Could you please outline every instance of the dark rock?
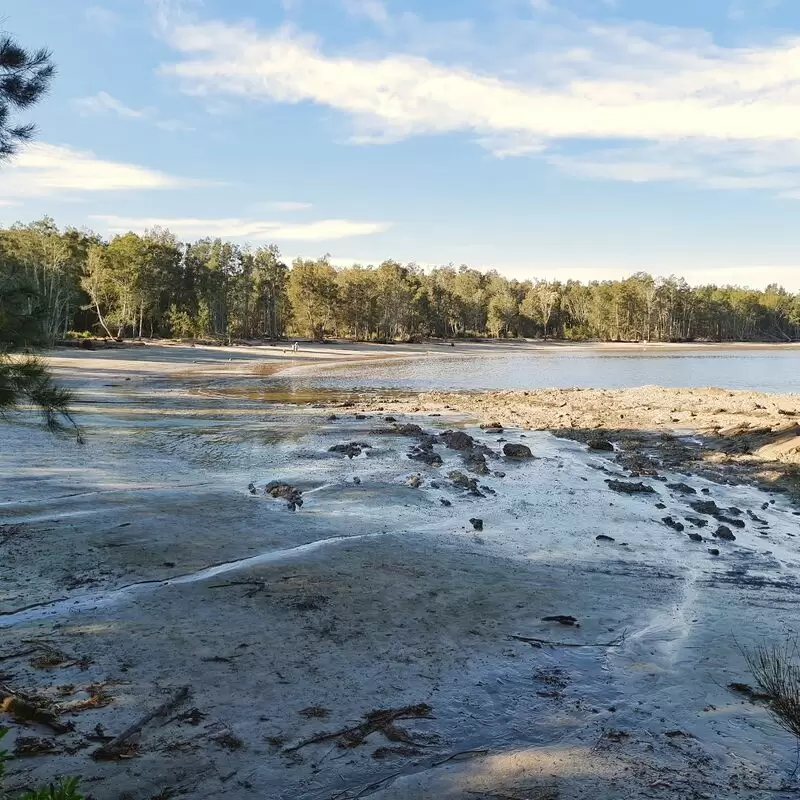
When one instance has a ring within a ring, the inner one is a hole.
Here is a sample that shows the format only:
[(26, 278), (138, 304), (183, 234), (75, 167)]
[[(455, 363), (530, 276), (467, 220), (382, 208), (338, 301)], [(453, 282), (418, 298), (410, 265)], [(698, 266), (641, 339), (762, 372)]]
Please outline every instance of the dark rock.
[(481, 424), (479, 428), (486, 430), (493, 430), (502, 432), (504, 429), (502, 425), (498, 422), (491, 422), (487, 424)]
[(691, 508), (699, 513), (713, 515), (717, 514), (721, 511), (714, 500), (704, 501), (700, 500), (690, 503)]
[(696, 517), (691, 516), (687, 516), (686, 518), (688, 522), (697, 527), (703, 528), (708, 525), (708, 520)]
[(655, 493), (655, 490), (650, 486), (641, 482), (629, 482), (607, 479), (605, 481), (610, 489), (617, 492), (626, 494), (649, 493)]
[(660, 502), (658, 503), (656, 503), (655, 506), (657, 509), (662, 510), (666, 508), (666, 506), (664, 503)]
[(176, 566), (176, 562), (170, 561), (165, 561), (164, 563), (163, 561), (163, 566), (167, 568), (173, 568)]
[(532, 453), (529, 447), (525, 445), (512, 443), (506, 443), (503, 448), (503, 452), (506, 457), (516, 459), (526, 459), (532, 457)]
[(248, 486), (248, 490), (251, 495), (255, 495), (257, 491), (255, 485), (251, 482)]
[(668, 516), (662, 519), (662, 521), (665, 525), (681, 533), (684, 529), (684, 525), (681, 523), (674, 520), (671, 516)]
[(360, 477), (356, 476), (353, 479), (353, 483), (357, 485), (361, 484), (361, 480)]
[(461, 431), (446, 431), (440, 434), (440, 439), (444, 442), (447, 448), (460, 451), (467, 450), (471, 450), (475, 444), (474, 438)]
[(336, 421), (340, 418), (335, 414), (332, 414), (327, 417), (327, 421), (334, 422), (332, 421)]
[(692, 487), (685, 483), (677, 483), (667, 484), (667, 488), (685, 495), (694, 495), (698, 492)]
[(351, 443), (338, 444), (333, 446), (328, 449), (328, 452), (336, 453), (340, 453), (351, 459), (356, 456), (360, 455), (364, 449), (370, 449), (371, 445), (360, 442), (349, 442)]
[(603, 439), (590, 439), (587, 443), (588, 449), (598, 451), (603, 451), (614, 452), (614, 445), (610, 441)]
[(357, 413), (354, 415), (356, 420), (365, 420), (368, 418), (367, 415)]
[(397, 421), (395, 417), (391, 416), (386, 416), (383, 420), (389, 423), (394, 423)]
[(612, 542), (616, 540), (612, 537), (602, 534), (595, 536), (597, 542), (598, 541), (607, 541)]
[(554, 615), (542, 617), (542, 621), (549, 622), (555, 622), (562, 625), (580, 627), (576, 618), (570, 615)]
[(743, 512), (742, 511), (742, 510), (737, 507), (729, 507), (727, 510), (728, 513), (733, 515), (734, 516), (741, 516)]
[(703, 538), (700, 534), (696, 533), (690, 533), (688, 534), (687, 534), (689, 539), (693, 541), (699, 542), (703, 542)]
[(728, 527), (724, 525), (720, 525), (717, 529), (713, 534), (714, 537), (720, 539), (727, 541), (733, 541), (737, 538)]
[(715, 514), (714, 516), (717, 521), (731, 525), (738, 528), (745, 528), (745, 521), (735, 518), (728, 517), (722, 514)]
[(437, 453), (430, 449), (424, 448), (414, 448), (408, 455), (408, 459), (417, 460), (429, 466), (441, 466), (443, 463), (441, 456)]
[(448, 477), (453, 483), (455, 487), (467, 490), (471, 494), (480, 497), (485, 497), (478, 488), (477, 479), (469, 477), (462, 472), (455, 470), (448, 473)]
[(469, 522), (472, 524), (473, 528), (477, 531), (483, 531), (483, 520), (479, 518), (470, 518)]
[(419, 425), (411, 423), (401, 424), (395, 426), (390, 432), (402, 435), (419, 435), (423, 434), (423, 430)]
[(710, 494), (710, 489), (706, 488), (703, 488), (700, 490), (702, 494), (706, 495)]
[(469, 471), (479, 475), (486, 475), (490, 472), (487, 465), (485, 456), (482, 453), (473, 451), (464, 457), (464, 462), (465, 466)]
[(720, 555), (720, 551), (718, 549), (714, 548), (709, 548), (708, 551), (710, 555), (714, 556), (718, 556)]
[(445, 498), (440, 498), (440, 502), (443, 506), (447, 507), (451, 507), (453, 503), (449, 500)]
[(439, 489), (441, 484), (437, 481), (431, 481), (430, 486), (431, 488), (435, 489)]
[(501, 471), (496, 471), (493, 473), (495, 477), (500, 478), (504, 478), (506, 475), (506, 473)]
[(768, 525), (768, 522), (764, 519), (759, 517), (748, 508), (747, 513), (750, 519), (757, 523), (764, 525)]
[(274, 481), (267, 484), (264, 493), (276, 499), (286, 499), (289, 510), (294, 511), (303, 505), (302, 492), (297, 488), (283, 482), (278, 481)]

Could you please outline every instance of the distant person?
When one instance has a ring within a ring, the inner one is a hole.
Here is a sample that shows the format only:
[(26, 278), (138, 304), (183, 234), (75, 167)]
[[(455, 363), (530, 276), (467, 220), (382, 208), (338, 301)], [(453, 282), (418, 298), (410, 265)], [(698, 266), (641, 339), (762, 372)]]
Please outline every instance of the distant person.
[(296, 340), (293, 345), (293, 352), (298, 352), (299, 344)]

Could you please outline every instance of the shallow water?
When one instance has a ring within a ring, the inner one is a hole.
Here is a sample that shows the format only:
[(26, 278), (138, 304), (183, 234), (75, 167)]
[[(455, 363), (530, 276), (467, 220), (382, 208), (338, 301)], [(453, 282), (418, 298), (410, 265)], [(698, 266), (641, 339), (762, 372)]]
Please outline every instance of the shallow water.
[(623, 388), (651, 385), (671, 387), (716, 387), (777, 393), (800, 392), (800, 349), (750, 350), (687, 350), (604, 352), (571, 350), (489, 355), (457, 355), (457, 347), (453, 354), (432, 353), (428, 358), (383, 360), (331, 368), (320, 375), (311, 375), (306, 369), (292, 370), (277, 379), (275, 384), (288, 394), (302, 393), (310, 387), (341, 390), (352, 389), (461, 390), (519, 390), (543, 388)]

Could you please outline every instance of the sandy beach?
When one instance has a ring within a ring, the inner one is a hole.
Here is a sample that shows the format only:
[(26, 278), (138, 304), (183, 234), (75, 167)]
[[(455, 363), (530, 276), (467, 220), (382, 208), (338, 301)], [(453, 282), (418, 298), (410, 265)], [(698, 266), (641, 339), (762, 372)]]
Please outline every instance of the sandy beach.
[[(86, 444), (48, 434), (27, 416), (2, 428), (0, 503), (0, 683), (41, 713), (26, 719), (0, 718), (9, 728), (9, 790), (21, 789), (57, 775), (78, 774), (91, 798), (274, 798), (286, 800), (437, 798), (472, 800), (673, 797), (754, 799), (796, 797), (795, 742), (772, 721), (764, 704), (729, 687), (752, 682), (740, 647), (762, 641), (781, 641), (796, 629), (800, 527), (794, 495), (800, 397), (713, 390), (568, 390), (308, 398), (305, 403), (265, 402), (236, 384), (268, 381), (278, 370), (372, 358), (415, 357), (429, 345), (365, 346), (332, 344), (285, 348), (152, 346), (91, 352), (59, 350), (48, 357), (61, 381), (72, 387)], [(111, 739), (166, 705), (118, 747)]]

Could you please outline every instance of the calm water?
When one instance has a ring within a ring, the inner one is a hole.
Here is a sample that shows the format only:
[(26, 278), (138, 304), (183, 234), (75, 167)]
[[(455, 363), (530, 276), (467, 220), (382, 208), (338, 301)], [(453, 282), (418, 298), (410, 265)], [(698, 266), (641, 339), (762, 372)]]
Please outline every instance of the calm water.
[(344, 367), (332, 367), (321, 376), (305, 377), (300, 374), (288, 380), (290, 390), (311, 384), (319, 388), (342, 389), (378, 388), (416, 390), (443, 389), (530, 389), (552, 387), (565, 388), (572, 387), (621, 388), (648, 385), (661, 385), (671, 387), (715, 387), (756, 390), (777, 393), (800, 392), (800, 349), (777, 349), (773, 351), (756, 350), (720, 351), (667, 351), (647, 354), (580, 351), (532, 352), (499, 355), (431, 356), (405, 360), (380, 361)]

